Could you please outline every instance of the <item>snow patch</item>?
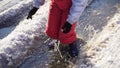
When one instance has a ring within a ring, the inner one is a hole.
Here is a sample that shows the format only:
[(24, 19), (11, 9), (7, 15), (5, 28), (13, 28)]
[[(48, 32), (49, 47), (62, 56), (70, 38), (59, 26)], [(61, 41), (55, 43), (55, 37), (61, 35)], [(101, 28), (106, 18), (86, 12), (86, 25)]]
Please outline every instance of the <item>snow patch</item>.
[[(0, 56), (4, 56), (4, 59), (5, 57), (7, 62), (8, 62), (6, 66), (13, 66), (11, 65), (18, 66), (13, 64), (18, 64), (22, 62), (22, 61), (19, 60), (24, 59), (27, 57), (28, 53), (32, 51), (32, 50), (44, 45), (46, 44), (43, 44), (46, 38), (47, 38), (45, 34), (45, 22), (46, 24), (47, 20), (46, 18), (48, 18), (44, 16), (48, 15), (46, 14), (48, 10), (47, 8), (49, 8), (49, 7), (45, 5), (45, 6), (40, 8), (33, 19), (31, 20), (29, 20), (25, 19), (24, 21), (20, 22), (20, 24), (6, 37), (0, 41), (0, 46), (1, 44), (0, 51)], [(0, 62), (0, 64), (4, 63), (5, 62)], [(40, 11), (40, 10), (44, 10), (45, 11)], [(2, 60), (1, 58), (0, 60)], [(48, 3), (47, 4), (48, 6)], [(46, 15), (43, 15), (44, 14)]]
[(14, 23), (18, 22), (21, 18), (21, 17), (25, 17), (23, 16), (27, 14), (24, 14), (29, 11), (30, 8), (29, 8), (32, 4), (32, 0), (28, 0), (26, 1), (22, 1), (10, 8), (9, 8), (6, 10), (0, 13), (0, 28), (7, 27), (14, 24)]

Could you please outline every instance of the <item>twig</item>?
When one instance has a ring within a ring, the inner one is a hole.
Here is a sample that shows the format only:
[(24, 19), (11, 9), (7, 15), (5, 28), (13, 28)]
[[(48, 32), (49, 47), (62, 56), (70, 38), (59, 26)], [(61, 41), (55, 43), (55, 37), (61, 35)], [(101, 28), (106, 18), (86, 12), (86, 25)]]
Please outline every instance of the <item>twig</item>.
[(57, 44), (56, 47), (59, 54), (61, 58), (62, 60), (63, 58), (63, 57), (59, 49), (60, 41), (57, 40)]

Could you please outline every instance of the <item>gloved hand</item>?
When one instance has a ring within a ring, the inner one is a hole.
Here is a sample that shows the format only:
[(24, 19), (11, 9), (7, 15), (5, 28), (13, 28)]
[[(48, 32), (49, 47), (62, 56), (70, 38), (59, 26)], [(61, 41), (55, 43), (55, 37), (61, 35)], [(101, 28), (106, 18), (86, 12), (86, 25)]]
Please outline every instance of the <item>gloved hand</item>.
[(63, 33), (67, 33), (70, 32), (72, 26), (69, 22), (65, 21), (67, 22), (63, 25), (62, 30)]
[(36, 12), (38, 9), (39, 8), (33, 7), (30, 11), (27, 17), (28, 20), (29, 18), (32, 19), (32, 17)]

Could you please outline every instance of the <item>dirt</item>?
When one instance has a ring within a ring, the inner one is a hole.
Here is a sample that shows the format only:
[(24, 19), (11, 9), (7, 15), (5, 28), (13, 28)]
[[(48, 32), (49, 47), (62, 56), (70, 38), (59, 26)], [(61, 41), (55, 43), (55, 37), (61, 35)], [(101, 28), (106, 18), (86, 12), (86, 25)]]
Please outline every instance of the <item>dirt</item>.
[[(59, 45), (59, 49), (61, 53), (61, 55), (58, 50), (54, 52), (54, 55), (52, 59), (55, 59), (50, 63), (49, 68), (72, 68), (76, 66), (76, 64), (78, 57), (73, 58), (71, 57), (70, 56), (68, 52), (69, 51), (69, 47), (70, 46), (61, 44)], [(86, 42), (81, 39), (77, 39), (78, 50), (79, 49), (82, 49), (80, 48), (86, 44)], [(78, 51), (82, 52), (80, 50)], [(61, 56), (62, 53), (62, 58)]]

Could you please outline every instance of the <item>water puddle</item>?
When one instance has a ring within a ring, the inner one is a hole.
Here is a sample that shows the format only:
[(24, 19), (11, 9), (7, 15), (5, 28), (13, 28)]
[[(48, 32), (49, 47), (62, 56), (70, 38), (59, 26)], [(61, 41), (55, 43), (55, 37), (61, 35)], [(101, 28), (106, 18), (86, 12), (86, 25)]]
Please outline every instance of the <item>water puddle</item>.
[[(74, 58), (70, 57), (69, 52), (68, 54), (69, 47), (66, 45), (59, 44), (61, 45), (59, 45), (59, 49), (61, 53), (61, 55), (58, 50), (54, 52), (54, 55), (52, 59), (53, 59), (51, 63), (49, 64), (49, 68), (72, 68), (77, 65), (76, 64), (76, 63), (78, 59), (78, 57)], [(79, 50), (81, 46), (85, 45), (85, 41), (78, 39), (77, 41), (78, 47)], [(62, 54), (62, 58), (61, 56)], [(55, 48), (56, 48), (56, 47), (55, 46)]]

